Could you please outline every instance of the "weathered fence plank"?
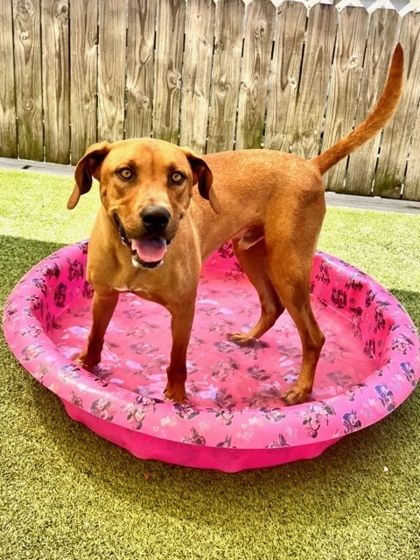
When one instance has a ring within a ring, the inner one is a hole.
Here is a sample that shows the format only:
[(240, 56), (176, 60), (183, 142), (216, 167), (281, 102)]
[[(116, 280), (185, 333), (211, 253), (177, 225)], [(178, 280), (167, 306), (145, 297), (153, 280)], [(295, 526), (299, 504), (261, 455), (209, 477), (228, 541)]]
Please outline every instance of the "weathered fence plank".
[(410, 149), (410, 155), (408, 163), (402, 199), (409, 200), (420, 201), (420, 110), (417, 114), (414, 128), (414, 132)]
[(158, 2), (156, 28), (156, 53), (153, 114), (153, 136), (174, 143), (178, 143), (179, 131), (180, 99), (182, 68), (182, 62), (186, 6), (184, 0), (162, 0)]
[(238, 107), (238, 118), (236, 144), (236, 149), (260, 148), (262, 144), (268, 85), (273, 37), (275, 25), (276, 9), (270, 0), (254, 0), (247, 7), (247, 23), (245, 33), (241, 78)]
[[(363, 8), (347, 7), (339, 15), (339, 22), (330, 91), (329, 93), (322, 148), (323, 152), (349, 133), (352, 129), (357, 106), (357, 99), (364, 56), (366, 36), (369, 19), (368, 12)], [(337, 192), (343, 192), (347, 162), (346, 158), (333, 167), (325, 176), (324, 180), (327, 190), (331, 189)]]
[(221, 0), (217, 3), (216, 11), (215, 48), (213, 64), (211, 100), (208, 135), (207, 152), (215, 152), (233, 149), (235, 139), (238, 96), (240, 81), (240, 69), (243, 34), (243, 25), (245, 9), (243, 0)]
[(70, 78), (69, 55), (69, 9), (68, 0), (41, 0), (42, 50), (43, 97), (45, 160), (60, 163), (70, 163)]
[(181, 128), (180, 144), (189, 146), (198, 153), (204, 153), (206, 144), (208, 117), (208, 110), (210, 103), (210, 90), (213, 53), (213, 34), (215, 22), (215, 2), (206, 0), (190, 0), (187, 4), (184, 62), (183, 69), (184, 73), (182, 85)]
[(154, 46), (154, 39), (156, 7), (155, 3), (145, 0), (129, 0), (128, 7), (127, 61), (126, 92), (127, 99), (126, 116), (126, 128), (125, 137), (129, 138), (150, 136), (152, 128), (152, 115), (154, 56), (153, 52)]
[(306, 30), (307, 10), (303, 4), (295, 2), (287, 2), (280, 5), (277, 11), (276, 27), (274, 41), (274, 48), (268, 92), (266, 126), (264, 142), (264, 148), (289, 152), (292, 141), (292, 134), (296, 108), (300, 70), (302, 61), (304, 38)]
[(420, 52), (418, 47), (420, 39), (420, 13), (409, 13), (403, 18), (401, 28), (400, 41), (404, 49), (405, 69), (405, 80), (402, 97), (393, 120), (384, 130), (377, 170), (376, 170), (373, 195), (390, 198), (400, 198), (406, 169), (406, 159), (409, 152), (410, 142), (413, 134), (418, 105), (420, 97)]
[(293, 134), (293, 141), (292, 152), (307, 160), (319, 154), (322, 127), (324, 115), (334, 47), (337, 27), (337, 10), (331, 10), (330, 6), (318, 4), (310, 10), (309, 14), (304, 56), (302, 70)]
[(16, 96), (16, 108), (18, 123), (19, 157), (37, 161), (44, 159), (43, 125), (42, 112), (42, 83), (41, 60), (40, 11), (40, 0), (16, 0), (13, 5)]
[(98, 140), (116, 141), (124, 138), (125, 92), (126, 30), (126, 0), (100, 0), (99, 5), (99, 48), (98, 71)]
[(410, 97), (410, 116), (402, 126), (407, 126), (412, 132), (411, 145), (409, 148), (409, 157), (402, 198), (408, 200), (420, 200), (420, 110), (416, 111), (419, 102), (420, 74), (420, 52), (419, 48), (420, 40), (420, 13), (409, 13), (404, 17), (402, 25), (401, 40), (405, 51), (407, 78), (406, 89), (411, 88), (414, 90), (404, 93)]
[(15, 95), (14, 69), (13, 60), (13, 37), (12, 14), (12, 5), (7, 2), (0, 2), (0, 67), (3, 78), (0, 82), (0, 149), (3, 156), (12, 158), (18, 156), (17, 143), (16, 118)]
[(70, 52), (71, 86), (71, 102), (70, 109), (71, 131), (71, 161), (74, 165), (83, 155), (87, 148), (97, 140), (97, 103), (96, 88), (98, 76), (97, 30), (98, 24), (98, 9), (97, 0), (91, 0), (87, 3), (83, 0), (71, 0)]
[[(392, 54), (399, 35), (400, 25), (400, 16), (392, 10), (381, 9), (374, 12), (371, 16), (363, 71), (357, 110), (355, 120), (356, 125), (363, 121), (372, 109), (384, 87)], [(363, 145), (363, 149), (357, 151), (350, 156), (346, 179), (346, 192), (361, 195), (370, 195), (372, 186), (380, 141), (380, 135)]]

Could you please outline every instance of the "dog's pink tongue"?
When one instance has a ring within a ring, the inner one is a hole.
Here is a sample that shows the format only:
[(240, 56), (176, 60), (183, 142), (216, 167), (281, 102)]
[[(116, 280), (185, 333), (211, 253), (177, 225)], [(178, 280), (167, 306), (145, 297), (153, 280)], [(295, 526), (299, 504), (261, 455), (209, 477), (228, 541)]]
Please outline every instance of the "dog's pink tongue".
[(138, 257), (145, 262), (157, 262), (163, 259), (166, 252), (167, 248), (166, 240), (159, 238), (152, 238), (148, 239), (137, 239), (139, 240), (132, 239), (132, 250), (137, 252)]

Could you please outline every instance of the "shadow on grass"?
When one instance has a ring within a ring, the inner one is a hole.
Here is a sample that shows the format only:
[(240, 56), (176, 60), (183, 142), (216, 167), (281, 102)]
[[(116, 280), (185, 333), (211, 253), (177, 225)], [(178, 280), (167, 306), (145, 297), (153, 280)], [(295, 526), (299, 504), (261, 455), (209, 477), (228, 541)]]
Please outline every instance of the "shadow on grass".
[(420, 330), (420, 292), (413, 292), (396, 289), (390, 290), (394, 296), (398, 299), (412, 319), (416, 326), (419, 332)]
[(13, 288), (20, 279), (25, 274), (34, 266), (49, 255), (61, 248), (64, 244), (59, 244), (52, 242), (46, 242), (0, 235), (0, 277), (2, 280), (0, 284), (0, 303), (2, 307), (5, 300)]

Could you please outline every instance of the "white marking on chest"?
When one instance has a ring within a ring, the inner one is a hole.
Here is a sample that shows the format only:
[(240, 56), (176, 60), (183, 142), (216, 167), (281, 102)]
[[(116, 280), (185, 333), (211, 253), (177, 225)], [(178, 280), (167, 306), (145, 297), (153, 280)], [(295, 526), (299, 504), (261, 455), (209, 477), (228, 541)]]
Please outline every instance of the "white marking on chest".
[(119, 292), (127, 292), (131, 291), (128, 287), (124, 286), (118, 287), (112, 286), (112, 289)]

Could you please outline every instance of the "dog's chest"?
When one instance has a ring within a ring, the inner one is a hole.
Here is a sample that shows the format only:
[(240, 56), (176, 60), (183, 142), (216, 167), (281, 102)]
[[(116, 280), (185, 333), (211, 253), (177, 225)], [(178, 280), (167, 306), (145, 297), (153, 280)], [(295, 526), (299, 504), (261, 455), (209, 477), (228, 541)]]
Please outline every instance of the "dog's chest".
[(123, 293), (134, 293), (138, 296), (148, 300), (152, 300), (155, 299), (155, 290), (148, 289), (147, 285), (143, 286), (137, 284), (137, 285), (128, 284), (128, 285), (123, 284), (112, 285), (112, 289), (118, 292)]
[(131, 292), (132, 290), (127, 286), (122, 285), (120, 286), (112, 286), (112, 289), (118, 292)]
[(126, 278), (123, 280), (117, 281), (111, 284), (112, 289), (121, 293), (131, 293), (143, 299), (158, 303), (162, 303), (162, 287), (159, 282), (153, 281), (155, 278), (150, 278), (146, 273), (146, 278)]

